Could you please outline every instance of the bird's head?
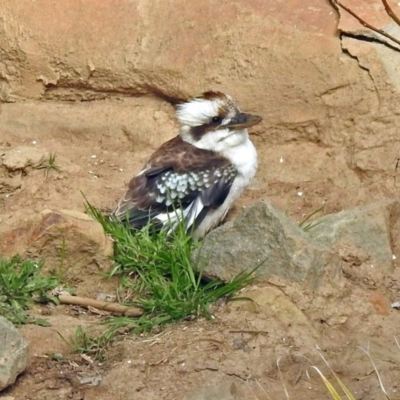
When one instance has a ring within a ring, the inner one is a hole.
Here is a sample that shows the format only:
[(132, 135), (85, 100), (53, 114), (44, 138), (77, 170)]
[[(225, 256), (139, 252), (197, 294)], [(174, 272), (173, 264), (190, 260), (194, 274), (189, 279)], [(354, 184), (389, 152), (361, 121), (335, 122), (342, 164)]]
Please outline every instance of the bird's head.
[(257, 124), (261, 121), (262, 117), (241, 112), (236, 102), (231, 96), (218, 92), (211, 91), (204, 93), (200, 96), (178, 105), (177, 110), (177, 116), (180, 126), (180, 135), (184, 141), (188, 142), (199, 148), (220, 152), (231, 147), (235, 147), (247, 140), (248, 136), (247, 128)]

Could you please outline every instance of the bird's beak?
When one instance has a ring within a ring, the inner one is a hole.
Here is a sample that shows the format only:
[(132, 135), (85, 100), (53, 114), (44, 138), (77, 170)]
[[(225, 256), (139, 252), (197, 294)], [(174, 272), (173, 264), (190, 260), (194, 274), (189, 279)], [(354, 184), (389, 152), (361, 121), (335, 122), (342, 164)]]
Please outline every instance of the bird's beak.
[(250, 127), (255, 125), (261, 122), (262, 118), (260, 116), (249, 114), (243, 113), (239, 113), (227, 124), (225, 125), (231, 129), (238, 130)]

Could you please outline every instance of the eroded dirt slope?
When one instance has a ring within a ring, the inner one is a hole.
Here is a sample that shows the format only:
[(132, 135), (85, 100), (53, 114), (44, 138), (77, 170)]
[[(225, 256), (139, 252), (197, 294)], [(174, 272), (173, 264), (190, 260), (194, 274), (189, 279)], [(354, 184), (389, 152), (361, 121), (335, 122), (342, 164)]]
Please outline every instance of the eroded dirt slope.
[[(22, 171), (0, 166), (0, 230), (15, 226), (44, 209), (84, 211), (82, 193), (97, 207), (112, 209), (134, 173), (138, 171), (152, 151), (177, 132), (173, 104), (209, 88), (228, 92), (237, 99), (243, 110), (263, 115), (263, 122), (252, 130), (251, 136), (259, 152), (259, 168), (256, 179), (230, 215), (231, 219), (244, 207), (266, 197), (296, 220), (324, 205), (324, 214), (399, 195), (400, 122), (398, 81), (400, 53), (380, 43), (360, 40), (356, 37), (339, 37), (337, 12), (329, 3), (315, 0), (221, 2), (210, 0), (196, 4), (140, 1), (68, 2), (53, 5), (46, 1), (12, 3), (0, 0), (1, 59), (0, 64), (0, 154), (16, 149), (28, 156), (55, 154), (61, 172), (32, 168)], [(293, 398), (315, 399), (328, 398), (317, 375), (311, 375), (310, 363), (323, 365), (314, 346), (320, 345), (336, 370), (359, 399), (378, 399), (380, 388), (364, 353), (357, 348), (369, 346), (392, 399), (398, 398), (399, 354), (394, 338), (398, 331), (398, 312), (389, 307), (398, 294), (398, 271), (373, 288), (360, 281), (346, 283), (348, 296), (338, 297), (321, 289), (321, 296), (331, 297), (330, 308), (346, 308), (350, 318), (330, 324), (315, 321), (319, 308), (327, 307), (316, 295), (312, 323), (292, 303), (280, 299), (274, 287), (250, 288), (248, 293), (262, 291), (256, 305), (225, 305), (215, 311), (216, 320), (186, 322), (146, 337), (128, 337), (109, 351), (105, 363), (74, 356), (55, 331), (70, 335), (79, 324), (85, 326), (101, 317), (70, 307), (44, 308), (36, 312), (48, 315), (52, 328), (28, 326), (22, 328), (32, 347), (32, 365), (6, 394), (17, 399), (181, 399), (205, 385), (222, 385), (219, 398), (266, 398), (265, 389), (273, 399), (285, 399), (276, 363), (279, 358), (284, 379)], [(76, 282), (77, 292), (87, 295), (116, 291), (116, 282), (106, 282), (99, 275), (85, 274)], [(364, 11), (355, 0), (352, 5), (384, 27), (391, 21), (377, 17), (383, 6), (375, 0)], [(93, 387), (81, 383), (80, 379), (102, 377), (101, 385)], [(61, 363), (48, 359), (47, 353), (61, 353), (69, 359)], [(349, 32), (354, 28), (341, 19), (341, 28)]]

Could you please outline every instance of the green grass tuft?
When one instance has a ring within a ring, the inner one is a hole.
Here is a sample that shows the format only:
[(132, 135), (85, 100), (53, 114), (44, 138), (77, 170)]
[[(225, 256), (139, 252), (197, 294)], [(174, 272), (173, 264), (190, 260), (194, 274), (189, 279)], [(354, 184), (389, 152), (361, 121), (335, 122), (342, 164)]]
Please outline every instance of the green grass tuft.
[[(58, 283), (57, 279), (40, 275), (40, 271), (44, 263), (31, 260), (22, 261), (19, 256), (14, 256), (12, 259), (0, 259), (0, 314), (15, 324), (31, 323), (35, 321), (28, 316), (27, 309), (35, 302), (40, 302), (57, 301), (54, 297), (49, 296), (47, 292), (56, 287)], [(43, 320), (38, 319), (37, 324), (44, 324)]]
[[(59, 259), (59, 263), (53, 268), (50, 270), (50, 274), (56, 278), (60, 283), (67, 284), (67, 275), (69, 271), (86, 258), (89, 256), (84, 255), (73, 262), (69, 263), (67, 260), (68, 249), (64, 236), (62, 240)], [(73, 288), (64, 286), (63, 289), (71, 293), (74, 292)]]
[(150, 225), (140, 230), (133, 231), (123, 224), (103, 216), (99, 210), (87, 203), (87, 210), (90, 215), (102, 224), (105, 231), (114, 241), (114, 266), (110, 275), (120, 277), (121, 288), (120, 292), (132, 294), (127, 304), (141, 308), (145, 312), (141, 318), (115, 317), (108, 319), (107, 324), (113, 329), (127, 328), (135, 332), (143, 332), (157, 326), (191, 317), (200, 317), (211, 318), (210, 305), (220, 298), (230, 299), (234, 296), (243, 288), (252, 282), (254, 270), (239, 275), (234, 279), (227, 283), (217, 280), (205, 282), (200, 269), (195, 267), (191, 252), (200, 244), (191, 239), (185, 230), (183, 224), (179, 225), (175, 232), (169, 235), (165, 231), (157, 232)]
[(50, 153), (49, 157), (40, 164), (37, 168), (38, 169), (44, 169), (46, 178), (51, 170), (61, 173), (62, 171), (61, 167), (57, 164), (56, 159), (56, 154), (54, 153)]
[(298, 225), (303, 231), (307, 232), (314, 228), (320, 224), (320, 222), (309, 222), (309, 220), (317, 214), (323, 211), (324, 210), (324, 206), (322, 206), (320, 207), (309, 214), (305, 216), (305, 218), (301, 221), (300, 221)]
[(61, 338), (67, 345), (71, 346), (74, 351), (79, 354), (86, 354), (98, 360), (104, 360), (104, 353), (107, 347), (111, 343), (113, 336), (113, 332), (109, 331), (103, 334), (93, 338), (86, 333), (81, 326), (78, 326), (75, 331), (72, 337), (68, 341), (60, 332), (56, 331)]

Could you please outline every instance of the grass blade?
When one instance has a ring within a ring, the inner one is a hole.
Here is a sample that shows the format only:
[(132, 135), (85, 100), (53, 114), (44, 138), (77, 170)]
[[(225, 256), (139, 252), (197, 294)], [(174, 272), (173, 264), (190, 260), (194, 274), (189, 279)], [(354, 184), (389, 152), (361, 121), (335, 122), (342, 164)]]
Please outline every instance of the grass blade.
[(314, 366), (311, 367), (315, 370), (316, 370), (319, 375), (320, 376), (328, 391), (334, 400), (342, 400), (341, 397), (333, 386), (329, 381), (323, 374), (319, 369), (318, 367)]

